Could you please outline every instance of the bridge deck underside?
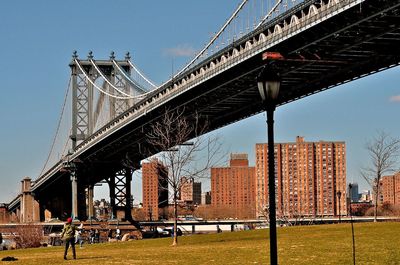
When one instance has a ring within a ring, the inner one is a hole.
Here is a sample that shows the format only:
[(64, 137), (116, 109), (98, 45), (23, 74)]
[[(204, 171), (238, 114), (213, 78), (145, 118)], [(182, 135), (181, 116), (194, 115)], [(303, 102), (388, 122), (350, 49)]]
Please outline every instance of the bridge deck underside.
[[(282, 81), (279, 104), (286, 104), (290, 102), (349, 81), (399, 64), (400, 60), (400, 1), (378, 1), (368, 0), (363, 3), (317, 24), (310, 28), (281, 42), (268, 51), (280, 52), (286, 60), (268, 61), (263, 61), (261, 53), (225, 71), (170, 100), (161, 107), (155, 109), (140, 117), (91, 147), (81, 154), (82, 165), (80, 174), (87, 177), (86, 182), (93, 184), (107, 177), (120, 169), (123, 165), (122, 160), (127, 159), (136, 163), (150, 155), (147, 151), (152, 149), (146, 143), (146, 134), (151, 123), (160, 118), (166, 108), (173, 109), (184, 106), (187, 115), (199, 114), (209, 122), (209, 131), (222, 127), (258, 113), (263, 110), (256, 83), (256, 78), (264, 64), (275, 64), (282, 77)], [(59, 172), (54, 175), (64, 174)]]

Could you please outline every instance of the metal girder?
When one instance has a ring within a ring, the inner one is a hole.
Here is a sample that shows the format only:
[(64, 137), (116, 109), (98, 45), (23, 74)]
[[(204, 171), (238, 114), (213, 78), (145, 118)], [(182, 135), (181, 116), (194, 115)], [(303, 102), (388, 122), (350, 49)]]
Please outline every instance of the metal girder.
[[(110, 98), (110, 120), (114, 119), (116, 117), (125, 111), (131, 106), (133, 105), (133, 99), (124, 99)], [(111, 81), (115, 87), (127, 94), (131, 94), (129, 93), (130, 91), (129, 86), (123, 76), (113, 71), (111, 77)], [(113, 94), (114, 93), (120, 96), (124, 96), (124, 94), (118, 92), (113, 90)]]

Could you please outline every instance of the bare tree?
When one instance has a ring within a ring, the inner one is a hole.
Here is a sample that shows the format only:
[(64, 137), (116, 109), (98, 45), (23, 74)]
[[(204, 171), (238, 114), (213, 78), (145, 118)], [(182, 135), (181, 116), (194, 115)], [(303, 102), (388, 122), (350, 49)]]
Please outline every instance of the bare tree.
[(207, 124), (200, 124), (198, 114), (188, 118), (184, 114), (184, 110), (172, 111), (167, 110), (160, 121), (151, 125), (151, 128), (147, 135), (149, 145), (157, 151), (161, 152), (156, 155), (163, 166), (168, 170), (167, 175), (168, 186), (172, 193), (172, 200), (174, 212), (174, 231), (173, 246), (177, 246), (177, 231), (178, 205), (179, 193), (186, 180), (193, 178), (197, 180), (204, 178), (209, 178), (209, 174), (210, 168), (216, 165), (222, 159), (221, 146), (217, 137), (210, 137), (206, 138), (201, 136), (206, 132)]
[(377, 135), (371, 141), (366, 144), (366, 148), (370, 156), (370, 166), (363, 169), (361, 173), (363, 177), (368, 183), (372, 187), (374, 194), (374, 221), (377, 221), (378, 206), (378, 202), (380, 194), (380, 185), (382, 176), (386, 174), (394, 173), (399, 168), (396, 168), (400, 154), (400, 139), (391, 137), (386, 133), (382, 131), (377, 133)]
[(43, 240), (43, 228), (41, 225), (29, 224), (23, 224), (16, 226), (15, 230), (17, 234), (15, 238), (17, 248), (27, 248), (40, 247), (41, 243)]

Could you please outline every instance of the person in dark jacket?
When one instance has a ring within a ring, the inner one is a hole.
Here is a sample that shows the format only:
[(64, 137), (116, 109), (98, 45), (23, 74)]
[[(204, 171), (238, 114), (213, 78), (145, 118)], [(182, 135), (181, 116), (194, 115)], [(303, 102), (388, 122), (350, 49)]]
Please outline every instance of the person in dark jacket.
[(3, 237), (1, 231), (0, 234), (0, 250), (3, 250)]
[(76, 226), (72, 224), (72, 218), (68, 218), (66, 223), (61, 233), (61, 236), (65, 243), (64, 259), (67, 260), (67, 254), (69, 246), (71, 246), (73, 255), (73, 259), (76, 259), (75, 242), (75, 238)]

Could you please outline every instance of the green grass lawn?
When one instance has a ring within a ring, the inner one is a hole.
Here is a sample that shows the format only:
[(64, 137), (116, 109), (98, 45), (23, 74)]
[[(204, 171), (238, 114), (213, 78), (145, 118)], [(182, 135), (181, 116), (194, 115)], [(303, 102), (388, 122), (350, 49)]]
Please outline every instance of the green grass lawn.
[[(253, 230), (255, 231), (227, 232), (219, 234), (186, 236), (179, 238), (179, 246), (171, 247), (172, 239), (170, 238), (140, 240), (136, 241), (85, 245), (83, 249), (77, 248), (77, 260), (63, 261), (63, 247), (54, 247), (7, 251), (0, 252), (0, 258), (10, 255), (19, 259), (11, 264), (94, 264), (98, 265), (105, 264), (225, 264), (269, 264), (269, 235), (268, 230)], [(278, 248), (279, 264), (316, 264), (320, 265), (331, 264), (353, 264), (352, 257), (352, 247), (351, 228), (350, 224), (336, 224), (331, 225), (292, 227), (278, 228)], [(373, 264), (400, 264), (400, 223), (369, 223), (365, 224), (355, 224), (356, 258), (356, 264), (364, 265)], [(71, 258), (71, 252), (67, 258)]]

